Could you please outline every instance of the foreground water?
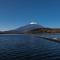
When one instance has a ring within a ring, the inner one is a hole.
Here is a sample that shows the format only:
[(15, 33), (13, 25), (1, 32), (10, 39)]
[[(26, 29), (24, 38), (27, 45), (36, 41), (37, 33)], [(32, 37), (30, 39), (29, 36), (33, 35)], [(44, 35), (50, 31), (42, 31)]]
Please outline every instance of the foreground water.
[[(36, 37), (29, 35), (0, 35), (0, 60), (55, 60), (60, 59), (60, 43), (53, 42), (45, 39)], [(60, 36), (59, 34), (58, 36)]]

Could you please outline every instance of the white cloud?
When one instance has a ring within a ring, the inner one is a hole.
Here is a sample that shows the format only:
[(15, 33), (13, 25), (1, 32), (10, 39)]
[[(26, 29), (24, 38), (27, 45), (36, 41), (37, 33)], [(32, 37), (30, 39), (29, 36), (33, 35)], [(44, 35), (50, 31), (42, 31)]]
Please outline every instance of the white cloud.
[(32, 22), (29, 24), (37, 24), (37, 22)]

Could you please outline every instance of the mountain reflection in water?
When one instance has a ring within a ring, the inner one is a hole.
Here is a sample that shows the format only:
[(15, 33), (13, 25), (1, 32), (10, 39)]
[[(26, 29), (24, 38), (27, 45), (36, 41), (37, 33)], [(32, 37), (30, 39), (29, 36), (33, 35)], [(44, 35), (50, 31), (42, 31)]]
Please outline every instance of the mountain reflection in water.
[[(29, 35), (0, 35), (0, 60), (51, 60), (60, 59), (60, 43), (53, 42), (45, 39), (36, 37)], [(59, 34), (58, 36), (60, 36)]]

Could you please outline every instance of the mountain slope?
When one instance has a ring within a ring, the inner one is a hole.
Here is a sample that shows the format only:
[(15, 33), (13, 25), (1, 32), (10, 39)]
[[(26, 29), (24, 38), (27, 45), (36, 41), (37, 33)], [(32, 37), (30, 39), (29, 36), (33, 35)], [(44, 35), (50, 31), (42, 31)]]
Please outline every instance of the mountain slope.
[(25, 33), (32, 30), (40, 28), (45, 28), (43, 26), (36, 24), (28, 24), (28, 25), (17, 28), (16, 29), (3, 32), (3, 33), (7, 34), (5, 33), (10, 34), (16, 34)]
[(22, 27), (18, 27), (20, 28), (15, 29), (15, 31), (26, 32), (30, 30), (31, 30), (39, 28), (45, 28), (43, 26), (36, 24), (30, 24)]

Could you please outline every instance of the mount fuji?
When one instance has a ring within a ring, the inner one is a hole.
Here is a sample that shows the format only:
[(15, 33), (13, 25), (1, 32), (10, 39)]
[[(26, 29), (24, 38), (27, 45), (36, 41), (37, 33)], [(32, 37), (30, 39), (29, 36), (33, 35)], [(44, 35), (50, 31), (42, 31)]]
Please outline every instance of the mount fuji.
[(36, 29), (40, 28), (44, 28), (44, 27), (40, 25), (35, 22), (31, 22), (30, 24), (17, 28), (12, 30), (6, 31), (3, 32), (6, 33), (13, 33), (11, 34), (19, 33), (17, 34), (22, 33), (23, 33)]
[(18, 28), (14, 30), (16, 31), (25, 32), (35, 29), (40, 28), (45, 28), (43, 26), (36, 24), (28, 24), (28, 25), (21, 27)]

